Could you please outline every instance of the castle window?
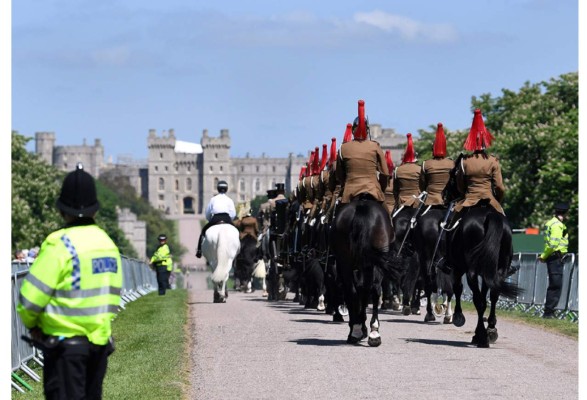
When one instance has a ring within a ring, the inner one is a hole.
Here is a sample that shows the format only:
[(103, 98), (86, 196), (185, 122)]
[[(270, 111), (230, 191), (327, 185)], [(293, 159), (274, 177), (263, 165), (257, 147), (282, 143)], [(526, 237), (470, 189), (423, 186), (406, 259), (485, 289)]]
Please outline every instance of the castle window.
[(244, 202), (245, 200), (245, 196), (244, 194), (240, 194), (239, 196), (239, 200), (240, 202)]
[(218, 185), (219, 180), (218, 178), (214, 178), (214, 183), (213, 187), (216, 188)]
[(213, 172), (213, 167), (211, 164), (209, 167), (209, 171), (212, 172)]
[(157, 171), (158, 171), (158, 166), (154, 166), (154, 170)]
[(161, 151), (160, 155), (160, 159), (163, 159), (163, 154)]
[(165, 166), (165, 171), (168, 171), (168, 166)]
[(256, 172), (259, 172), (259, 166), (256, 166)]
[(67, 163), (64, 163), (64, 168), (67, 168), (68, 167)]
[(165, 183), (163, 178), (159, 178), (159, 182), (158, 187), (159, 190), (165, 190)]
[(192, 182), (191, 178), (187, 178), (186, 181), (186, 190), (191, 191), (192, 189)]
[(191, 171), (191, 164), (188, 164), (187, 169), (187, 171)]
[(164, 196), (163, 194), (159, 194), (158, 197), (160, 201), (164, 201)]
[(218, 153), (215, 153), (214, 157), (216, 158), (214, 159), (218, 159)]
[(257, 179), (255, 181), (255, 192), (259, 192), (261, 190), (260, 187), (260, 181), (261, 180)]
[(175, 182), (175, 190), (178, 191), (179, 189), (179, 180), (176, 179)]
[(239, 182), (239, 190), (242, 191), (240, 192), (245, 191), (245, 182), (242, 178)]
[(272, 168), (272, 172), (275, 172), (276, 171), (276, 167), (274, 165)]
[(223, 166), (220, 166), (219, 168), (222, 173), (223, 170)]
[(241, 166), (241, 172), (244, 172), (244, 166)]

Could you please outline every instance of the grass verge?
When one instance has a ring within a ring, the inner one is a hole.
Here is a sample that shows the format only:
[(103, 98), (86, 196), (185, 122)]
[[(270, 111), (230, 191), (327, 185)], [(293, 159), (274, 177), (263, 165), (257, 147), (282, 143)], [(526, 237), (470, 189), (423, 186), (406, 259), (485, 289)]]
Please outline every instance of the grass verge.
[[(116, 351), (108, 358), (108, 368), (104, 383), (103, 398), (120, 400), (133, 399), (149, 400), (172, 399), (180, 399), (184, 388), (188, 383), (187, 372), (184, 367), (184, 359), (187, 349), (184, 327), (187, 320), (187, 291), (184, 289), (168, 290), (165, 296), (159, 296), (155, 291), (126, 305), (126, 309), (121, 311), (113, 322), (113, 334), (115, 341)], [(12, 389), (12, 399), (44, 399), (42, 385), (25, 376), (24, 380), (34, 389), (23, 394)], [(42, 368), (30, 363), (36, 373), (42, 376)]]
[[(527, 313), (517, 310), (507, 310), (497, 309), (496, 312), (497, 318), (503, 318), (541, 328), (567, 336), (578, 340), (578, 330), (579, 328), (578, 323), (567, 320), (551, 319), (544, 319), (531, 313)], [(472, 302), (463, 302), (461, 303), (464, 311), (476, 313), (475, 307)], [(488, 316), (488, 309), (485, 315)]]

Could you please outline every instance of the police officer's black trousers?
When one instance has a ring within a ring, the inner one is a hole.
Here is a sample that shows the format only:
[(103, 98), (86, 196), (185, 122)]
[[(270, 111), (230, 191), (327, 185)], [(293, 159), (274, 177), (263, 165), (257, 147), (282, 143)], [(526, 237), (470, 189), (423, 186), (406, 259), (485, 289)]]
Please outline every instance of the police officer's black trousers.
[(562, 287), (563, 269), (564, 267), (560, 257), (556, 257), (548, 261), (547, 260), (548, 277), (548, 285), (544, 309), (544, 315), (552, 315), (557, 305), (558, 305), (561, 294)]
[(101, 399), (103, 381), (106, 373), (109, 345), (101, 346), (95, 345), (86, 340), (82, 343), (70, 344), (65, 340), (56, 347), (52, 349), (44, 351), (43, 381), (44, 385), (45, 398), (49, 400)]
[(156, 269), (158, 288), (159, 295), (165, 295), (169, 285), (169, 271), (167, 271), (167, 267), (165, 266), (157, 266)]

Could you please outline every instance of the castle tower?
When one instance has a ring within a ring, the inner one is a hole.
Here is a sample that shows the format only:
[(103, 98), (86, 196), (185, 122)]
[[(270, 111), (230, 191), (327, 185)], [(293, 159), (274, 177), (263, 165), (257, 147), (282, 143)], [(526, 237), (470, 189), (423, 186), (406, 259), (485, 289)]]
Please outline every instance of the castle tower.
[(168, 135), (164, 130), (161, 137), (157, 136), (155, 129), (150, 129), (148, 137), (148, 200), (152, 206), (168, 214), (177, 214), (177, 205), (176, 200), (173, 194), (175, 154), (174, 150), (176, 139), (173, 130), (170, 130)]
[(200, 209), (204, 210), (207, 203), (217, 192), (216, 187), (218, 181), (225, 180), (228, 184), (229, 188), (227, 194), (237, 203), (237, 197), (236, 195), (237, 191), (236, 183), (232, 176), (230, 168), (230, 151), (231, 141), (228, 129), (221, 129), (219, 137), (212, 137), (208, 136), (208, 131), (205, 129), (202, 134), (201, 144), (203, 152), (202, 163), (202, 169), (199, 199), (201, 203)]
[(40, 156), (40, 158), (50, 165), (53, 165), (53, 151), (55, 143), (55, 132), (35, 132), (35, 153)]

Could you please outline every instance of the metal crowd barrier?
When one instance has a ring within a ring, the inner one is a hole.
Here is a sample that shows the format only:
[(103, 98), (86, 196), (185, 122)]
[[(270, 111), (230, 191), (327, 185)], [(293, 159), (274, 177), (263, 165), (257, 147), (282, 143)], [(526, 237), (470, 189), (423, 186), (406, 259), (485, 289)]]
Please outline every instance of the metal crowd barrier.
[[(540, 253), (515, 253), (512, 264), (519, 266), (518, 270), (508, 278), (509, 282), (517, 284), (518, 288), (522, 290), (515, 300), (500, 297), (497, 307), (505, 309), (514, 309), (538, 315), (542, 315), (544, 308), (548, 283), (548, 273), (546, 264), (538, 260)], [(568, 319), (576, 323), (579, 318), (579, 294), (578, 287), (579, 279), (578, 256), (570, 252), (564, 259), (563, 277), (561, 295), (558, 304), (555, 308), (559, 319)], [(467, 283), (465, 275), (463, 278), (463, 299), (472, 300), (472, 293)]]
[[(12, 263), (11, 285), (12, 297), (12, 320), (11, 359), (12, 377), (11, 384), (14, 389), (24, 393), (23, 387), (29, 390), (33, 390), (16, 372), (20, 370), (39, 383), (41, 379), (27, 364), (31, 359), (43, 367), (43, 360), (42, 353), (33, 346), (22, 340), (21, 335), (28, 335), (28, 331), (22, 322), (16, 310), (21, 285), (31, 266), (27, 263)], [(125, 309), (125, 305), (132, 301), (157, 289), (156, 275), (145, 262), (122, 256), (123, 286), (122, 285), (120, 309)]]

